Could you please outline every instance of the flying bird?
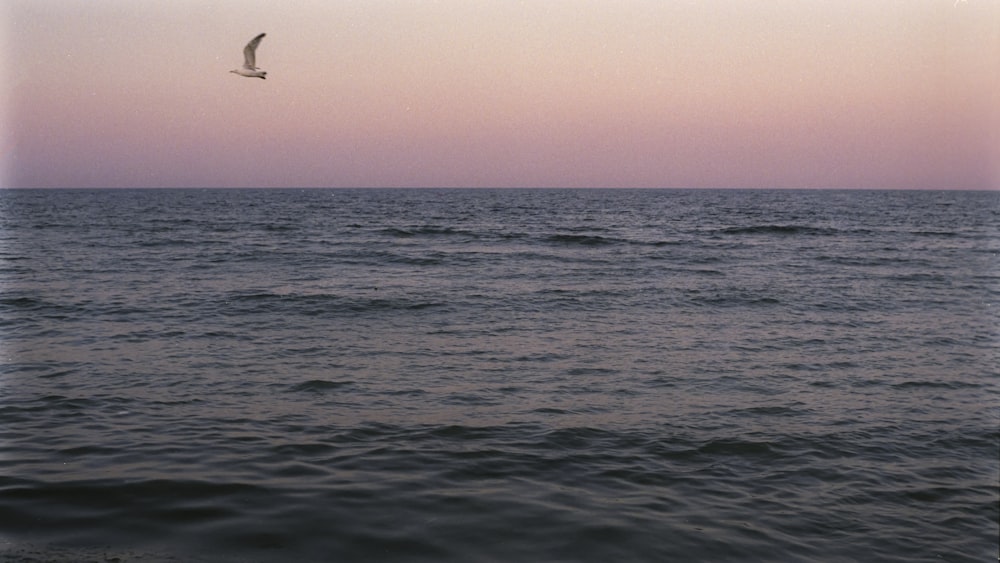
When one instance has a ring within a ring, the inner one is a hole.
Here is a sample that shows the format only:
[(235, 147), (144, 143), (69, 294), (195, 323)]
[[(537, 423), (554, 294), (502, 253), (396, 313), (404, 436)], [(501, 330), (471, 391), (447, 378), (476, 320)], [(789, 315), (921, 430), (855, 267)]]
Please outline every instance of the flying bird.
[(229, 71), (244, 77), (253, 77), (266, 79), (266, 72), (258, 69), (255, 65), (255, 52), (261, 40), (265, 37), (266, 33), (261, 33), (252, 39), (244, 48), (244, 63), (242, 68)]

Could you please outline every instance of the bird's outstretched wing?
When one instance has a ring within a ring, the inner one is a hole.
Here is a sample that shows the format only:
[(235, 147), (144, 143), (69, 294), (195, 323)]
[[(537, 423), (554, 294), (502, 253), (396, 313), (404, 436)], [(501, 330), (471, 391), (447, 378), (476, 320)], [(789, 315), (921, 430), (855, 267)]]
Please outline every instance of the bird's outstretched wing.
[(250, 70), (256, 70), (255, 61), (255, 51), (261, 40), (265, 37), (266, 33), (261, 33), (250, 41), (244, 48), (244, 59), (245, 57), (244, 67)]

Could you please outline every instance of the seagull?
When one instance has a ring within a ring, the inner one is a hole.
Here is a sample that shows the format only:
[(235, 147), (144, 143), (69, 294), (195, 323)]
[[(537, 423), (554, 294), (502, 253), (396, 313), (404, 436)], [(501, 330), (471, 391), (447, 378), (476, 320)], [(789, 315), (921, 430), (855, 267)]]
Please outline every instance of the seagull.
[(244, 77), (253, 77), (266, 79), (266, 71), (259, 70), (255, 65), (255, 51), (261, 40), (265, 37), (266, 33), (260, 33), (249, 42), (245, 47), (243, 52), (245, 61), (242, 68), (229, 71)]

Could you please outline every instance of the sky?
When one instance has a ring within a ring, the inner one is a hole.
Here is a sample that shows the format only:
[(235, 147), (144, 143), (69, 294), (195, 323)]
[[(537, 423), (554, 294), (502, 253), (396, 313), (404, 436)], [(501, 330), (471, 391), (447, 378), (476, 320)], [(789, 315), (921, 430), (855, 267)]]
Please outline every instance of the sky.
[[(0, 187), (616, 187), (1000, 189), (1000, 0), (163, 0), (5, 0), (0, 3), (0, 73)], [(266, 81), (228, 73), (242, 64), (242, 46), (261, 31), (267, 33), (257, 52), (257, 65), (269, 73)]]

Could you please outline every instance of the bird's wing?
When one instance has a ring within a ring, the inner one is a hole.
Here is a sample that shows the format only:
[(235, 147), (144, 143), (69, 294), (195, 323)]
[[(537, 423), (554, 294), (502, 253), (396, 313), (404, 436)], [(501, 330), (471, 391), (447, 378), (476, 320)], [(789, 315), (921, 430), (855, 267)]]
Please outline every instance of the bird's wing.
[(244, 56), (245, 60), (244, 67), (250, 70), (256, 70), (255, 61), (255, 51), (261, 40), (265, 37), (266, 33), (261, 33), (250, 41), (244, 48)]

